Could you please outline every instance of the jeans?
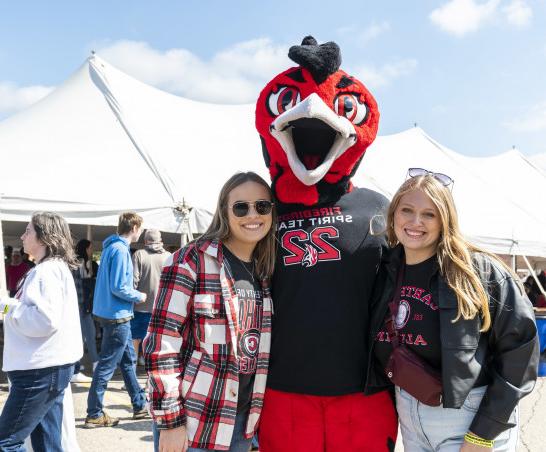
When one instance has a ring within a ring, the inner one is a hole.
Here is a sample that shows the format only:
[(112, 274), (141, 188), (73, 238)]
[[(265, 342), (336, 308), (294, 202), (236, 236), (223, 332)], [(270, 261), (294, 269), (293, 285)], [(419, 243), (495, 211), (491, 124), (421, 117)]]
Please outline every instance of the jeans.
[(14, 451), (21, 452), (27, 451), (23, 443), (30, 434), (32, 446), (35, 452), (62, 452), (61, 441), (63, 410), (63, 396), (73, 374), (74, 364), (67, 365), (38, 369), (15, 371), (9, 371), (7, 374), (11, 384), (10, 392), (0, 417), (0, 451), (10, 452)]
[[(461, 408), (457, 409), (428, 406), (420, 402), (401, 388), (396, 387), (396, 404), (399, 417), (401, 433), (405, 452), (423, 452), (428, 451), (451, 452), (459, 452), (462, 444), (487, 388), (483, 386), (471, 390)], [(512, 415), (511, 422), (515, 422), (517, 426), (503, 432), (494, 440), (494, 451), (515, 452), (518, 438), (518, 410), (517, 406)]]
[(103, 329), (103, 335), (99, 360), (94, 372), (92, 381), (87, 400), (88, 407), (87, 412), (88, 417), (92, 418), (96, 418), (102, 415), (103, 409), (103, 398), (109, 381), (112, 377), (117, 366), (119, 365), (121, 370), (125, 385), (130, 396), (132, 405), (135, 412), (143, 409), (146, 403), (144, 390), (140, 387), (137, 379), (135, 370), (136, 364), (136, 357), (132, 342), (130, 326), (130, 322), (118, 323), (106, 323), (105, 321), (102, 325)]
[(85, 312), (83, 303), (79, 303), (80, 323), (82, 332), (82, 336), (89, 355), (89, 357), (92, 363), (97, 362), (99, 358), (96, 345), (96, 330), (93, 318), (91, 313)]
[[(249, 452), (253, 438), (247, 440), (244, 436), (248, 415), (248, 410), (237, 414), (236, 416), (233, 434), (228, 452)], [(154, 421), (152, 424), (154, 443), (154, 452), (159, 452), (159, 440), (161, 431), (157, 429)], [(187, 452), (213, 452), (217, 449), (206, 449), (189, 447)]]

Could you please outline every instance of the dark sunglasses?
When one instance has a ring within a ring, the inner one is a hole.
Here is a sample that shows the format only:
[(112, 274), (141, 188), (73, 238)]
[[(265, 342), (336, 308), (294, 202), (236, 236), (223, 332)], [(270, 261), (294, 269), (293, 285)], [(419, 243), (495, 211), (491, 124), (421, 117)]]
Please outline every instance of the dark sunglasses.
[(274, 203), (270, 201), (266, 200), (258, 200), (252, 203), (245, 201), (237, 201), (231, 206), (234, 216), (239, 217), (243, 217), (247, 215), (250, 210), (250, 206), (253, 205), (255, 210), (258, 215), (267, 215), (271, 213)]
[(412, 178), (417, 177), (430, 175), (440, 182), (442, 185), (447, 186), (454, 184), (454, 180), (449, 176), (445, 174), (441, 173), (434, 172), (421, 168), (408, 168), (408, 176)]

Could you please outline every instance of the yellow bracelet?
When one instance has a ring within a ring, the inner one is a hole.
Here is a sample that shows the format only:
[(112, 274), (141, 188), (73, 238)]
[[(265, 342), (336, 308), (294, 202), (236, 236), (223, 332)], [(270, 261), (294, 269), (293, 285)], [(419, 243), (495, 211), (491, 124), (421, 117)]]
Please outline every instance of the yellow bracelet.
[(3, 310), (3, 313), (4, 315), (8, 313), (9, 309), (9, 305), (6, 304), (6, 305)]
[(493, 440), (487, 440), (470, 433), (466, 433), (464, 437), (464, 440), (469, 443), (480, 446), (485, 447), (493, 448), (494, 442)]

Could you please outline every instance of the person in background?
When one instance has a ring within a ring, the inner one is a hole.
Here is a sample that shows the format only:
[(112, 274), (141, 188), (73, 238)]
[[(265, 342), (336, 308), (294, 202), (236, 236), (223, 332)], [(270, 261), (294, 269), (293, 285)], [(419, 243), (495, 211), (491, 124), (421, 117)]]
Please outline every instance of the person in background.
[[(418, 168), (408, 170), (409, 177), (394, 195), (387, 214), (387, 237), (391, 250), (382, 263), (377, 289), (378, 297), (372, 306), (371, 334), (374, 365), (369, 367), (366, 391), (371, 392), (389, 387), (391, 377), (396, 381), (396, 403), (405, 452), (444, 451), (515, 451), (518, 437), (518, 401), (532, 391), (536, 380), (539, 355), (537, 332), (532, 307), (517, 277), (499, 259), (468, 242), (461, 234), (455, 205), (449, 187), (454, 183), (449, 176)], [(406, 360), (393, 367), (388, 361), (393, 358), (393, 344), (403, 348), (420, 369), (397, 379), (411, 364)], [(432, 376), (438, 384), (431, 381), (425, 388), (422, 381)], [(422, 392), (435, 386), (439, 389), (432, 394)]]
[(28, 264), (23, 261), (21, 253), (17, 248), (12, 251), (10, 264), (6, 266), (5, 270), (6, 272), (6, 280), (7, 288), (11, 297), (14, 297), (18, 287), (19, 282), (28, 271), (30, 268)]
[(140, 365), (144, 365), (143, 357), (138, 358), (141, 340), (145, 337), (150, 319), (154, 301), (159, 287), (159, 281), (162, 269), (166, 259), (172, 254), (164, 249), (160, 231), (155, 229), (148, 229), (145, 233), (144, 238), (145, 248), (136, 251), (132, 256), (133, 262), (133, 277), (135, 289), (141, 292), (146, 293), (147, 297), (146, 302), (135, 305), (134, 317), (131, 321), (131, 331), (133, 340), (133, 344), (137, 357), (137, 361)]
[(27, 252), (25, 252), (24, 247), (21, 247), (20, 250), (23, 262), (25, 263), (31, 268), (35, 266), (35, 262), (31, 258)]
[[(86, 239), (81, 239), (76, 246), (76, 255), (79, 261), (79, 265), (77, 269), (73, 271), (74, 278), (78, 295), (80, 321), (83, 339), (94, 371), (99, 359), (96, 344), (96, 333), (95, 324), (92, 316), (93, 304), (93, 299), (96, 277), (96, 272), (92, 256), (93, 252), (91, 242)], [(73, 376), (71, 382), (78, 383), (91, 382), (92, 378), (82, 374), (83, 366), (78, 362)]]
[[(540, 308), (546, 308), (546, 297), (542, 292), (533, 275), (529, 275), (526, 280), (524, 285), (527, 294), (531, 302), (535, 307)], [(543, 270), (537, 277), (542, 287), (542, 288), (546, 290), (546, 276)]]
[(149, 376), (151, 409), (154, 420), (154, 443), (156, 451), (171, 452), (222, 450), (233, 452), (248, 452), (260, 418), (268, 369), (271, 329), (272, 302), (269, 293), (268, 280), (273, 271), (276, 249), (274, 230), (276, 219), (270, 186), (254, 172), (234, 174), (224, 185), (219, 195), (216, 211), (210, 226), (203, 236), (173, 254), (164, 267), (147, 335), (143, 343), (144, 355)]
[(25, 248), (33, 257), (37, 265), (28, 272), (14, 298), (1, 300), (0, 307), (6, 315), (4, 319), (4, 338), (3, 371), (7, 373), (11, 388), (0, 418), (0, 451), (24, 451), (24, 440), (30, 435), (32, 446), (35, 451), (62, 452), (61, 436), (63, 413), (63, 396), (74, 370), (74, 363), (82, 357), (83, 349), (78, 311), (78, 301), (71, 270), (77, 266), (70, 230), (65, 220), (55, 212), (40, 212), (33, 215), (21, 238)]
[(11, 256), (13, 251), (13, 247), (10, 245), (6, 245), (4, 248), (4, 260), (5, 266), (9, 265), (11, 261)]
[(134, 212), (125, 212), (120, 215), (117, 229), (118, 233), (107, 238), (103, 243), (103, 250), (93, 298), (93, 314), (100, 323), (103, 331), (101, 349), (98, 363), (94, 371), (87, 401), (87, 415), (84, 428), (109, 427), (119, 424), (119, 420), (108, 415), (103, 409), (103, 400), (107, 385), (119, 364), (125, 384), (129, 393), (133, 409), (133, 419), (142, 419), (148, 416), (144, 391), (140, 386), (136, 374), (136, 357), (132, 342), (130, 322), (133, 316), (134, 304), (146, 302), (146, 294), (134, 289), (133, 278), (133, 267), (129, 249), (130, 244), (138, 241), (142, 228), (142, 218)]

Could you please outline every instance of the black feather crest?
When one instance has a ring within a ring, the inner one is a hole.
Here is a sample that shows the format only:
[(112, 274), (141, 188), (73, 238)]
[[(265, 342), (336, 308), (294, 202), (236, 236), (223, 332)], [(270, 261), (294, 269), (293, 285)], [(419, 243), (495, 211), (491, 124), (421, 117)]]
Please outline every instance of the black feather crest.
[(341, 64), (341, 55), (339, 46), (333, 42), (329, 42), (318, 45), (317, 41), (311, 36), (306, 36), (303, 40), (301, 45), (297, 46), (292, 46), (289, 50), (288, 55), (290, 59), (308, 70), (311, 74), (314, 80), (319, 84), (325, 81), (328, 76), (336, 72), (339, 68)]

